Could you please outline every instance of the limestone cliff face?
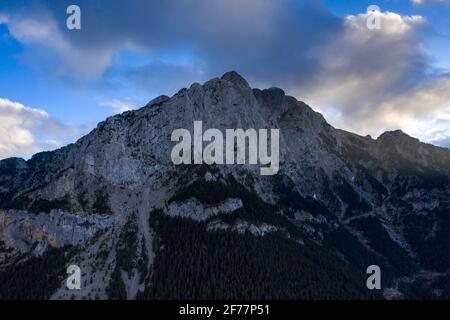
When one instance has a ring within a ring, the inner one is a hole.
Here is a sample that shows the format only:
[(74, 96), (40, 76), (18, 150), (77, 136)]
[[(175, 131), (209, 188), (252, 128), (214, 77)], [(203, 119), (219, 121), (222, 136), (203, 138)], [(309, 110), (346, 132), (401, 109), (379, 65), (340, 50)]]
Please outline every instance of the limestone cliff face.
[[(150, 211), (161, 210), (169, 216), (189, 218), (210, 223), (209, 230), (250, 230), (252, 234), (263, 235), (285, 228), (264, 221), (251, 222), (241, 219), (233, 223), (219, 220), (222, 215), (231, 215), (248, 207), (249, 199), (256, 197), (268, 205), (277, 217), (281, 216), (304, 234), (303, 239), (292, 239), (300, 243), (307, 238), (333, 251), (345, 261), (349, 261), (345, 248), (337, 247), (340, 242), (330, 240), (337, 234), (347, 234), (363, 248), (391, 265), (395, 259), (379, 245), (370, 230), (378, 230), (393, 247), (399, 246), (408, 263), (417, 265), (418, 270), (444, 270), (447, 265), (426, 257), (425, 251), (448, 231), (447, 216), (449, 209), (450, 150), (425, 144), (399, 131), (385, 133), (376, 140), (333, 128), (322, 115), (278, 88), (254, 89), (236, 72), (229, 72), (202, 85), (197, 83), (181, 90), (172, 97), (160, 96), (142, 108), (111, 117), (102, 122), (90, 133), (75, 143), (54, 151), (37, 154), (27, 161), (15, 158), (0, 160), (0, 240), (24, 253), (38, 243), (44, 252), (46, 246), (81, 245), (82, 251), (76, 258), (89, 268), (101, 257), (106, 264), (92, 270), (92, 278), (105, 277), (106, 281), (94, 281), (91, 287), (80, 293), (95, 292), (106, 299), (106, 284), (112, 271), (105, 266), (116, 263), (117, 250), (123, 230), (132, 220), (135, 227), (137, 254), (148, 256), (148, 270), (152, 270), (153, 236), (148, 222)], [(259, 174), (259, 165), (219, 166), (173, 166), (170, 155), (174, 143), (169, 140), (174, 129), (184, 128), (193, 131), (194, 121), (202, 121), (204, 128), (280, 129), (280, 170), (276, 176), (264, 177)], [(145, 279), (135, 279), (124, 275), (128, 298), (133, 298), (145, 285)], [(440, 254), (449, 253), (450, 243), (440, 247)], [(65, 298), (69, 295), (61, 289), (55, 297)], [(96, 232), (102, 235), (90, 242)], [(217, 201), (213, 202), (208, 194), (213, 194)]]
[(25, 211), (8, 210), (4, 211), (0, 211), (0, 240), (9, 246), (18, 248), (24, 252), (30, 250), (38, 243), (45, 246), (49, 246), (57, 248), (67, 245), (77, 246), (83, 244), (97, 233), (107, 228), (112, 227), (114, 222), (113, 217), (94, 214), (70, 213), (58, 210), (54, 210), (49, 213), (31, 214)]

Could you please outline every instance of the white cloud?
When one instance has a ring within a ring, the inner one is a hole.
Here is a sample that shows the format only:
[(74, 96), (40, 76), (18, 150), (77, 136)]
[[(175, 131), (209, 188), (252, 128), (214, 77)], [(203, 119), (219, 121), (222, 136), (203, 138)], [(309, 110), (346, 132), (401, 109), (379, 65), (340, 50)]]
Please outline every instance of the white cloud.
[(75, 139), (80, 133), (78, 129), (73, 126), (65, 125), (52, 118), (48, 113), (40, 109), (27, 107), (20, 103), (5, 99), (0, 97), (0, 159), (15, 156), (29, 157), (33, 154), (40, 151), (57, 148)]
[(445, 4), (450, 3), (450, 0), (411, 0), (411, 2), (415, 5), (420, 5), (432, 3), (436, 3)]
[(135, 105), (130, 101), (128, 100), (123, 100), (113, 99), (100, 103), (101, 106), (104, 106), (110, 108), (116, 113), (120, 113), (131, 110), (136, 109)]
[[(425, 18), (418, 15), (406, 16), (402, 16), (396, 13), (387, 11), (389, 12), (375, 12), (356, 15), (350, 15), (346, 17), (346, 23), (348, 28), (357, 35), (367, 38), (371, 38), (374, 34), (377, 30), (385, 35), (402, 35), (406, 33), (416, 26), (425, 23)], [(367, 19), (372, 16), (376, 15), (382, 20), (381, 29), (369, 30), (367, 26)]]
[(422, 16), (402, 16), (391, 12), (379, 13), (382, 19), (382, 28), (378, 30), (369, 30), (366, 26), (367, 14), (346, 17), (346, 34), (324, 48), (320, 58), (324, 69), (320, 84), (308, 89), (308, 91), (299, 90), (298, 96), (319, 109), (334, 126), (364, 135), (369, 134), (376, 137), (386, 130), (400, 129), (425, 141), (439, 144), (450, 137), (450, 123), (449, 119), (450, 101), (450, 76), (430, 76), (426, 75), (427, 55), (415, 34), (427, 23)]
[(8, 19), (6, 15), (0, 13), (0, 24), (4, 24), (8, 23)]
[(383, 124), (387, 129), (392, 129), (401, 127), (404, 131), (414, 136), (419, 137), (425, 141), (438, 144), (450, 138), (450, 78), (440, 78), (425, 86), (415, 89), (400, 95), (391, 101), (387, 101), (378, 108), (376, 117), (378, 125)]

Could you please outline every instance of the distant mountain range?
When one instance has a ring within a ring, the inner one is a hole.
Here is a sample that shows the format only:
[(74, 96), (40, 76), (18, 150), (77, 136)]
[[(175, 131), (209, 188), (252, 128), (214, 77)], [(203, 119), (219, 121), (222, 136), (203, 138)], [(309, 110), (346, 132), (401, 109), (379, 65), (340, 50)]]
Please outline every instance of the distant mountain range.
[[(37, 153), (29, 161), (13, 157), (0, 162), (0, 299), (214, 299), (449, 299), (450, 292), (450, 150), (423, 143), (400, 131), (385, 132), (377, 140), (333, 128), (319, 113), (277, 88), (254, 89), (235, 71), (201, 84), (195, 83), (171, 97), (159, 96), (142, 108), (108, 118), (87, 135), (75, 143), (54, 151)], [(202, 121), (204, 128), (280, 129), (280, 166), (277, 174), (269, 176), (260, 175), (260, 165), (174, 165), (171, 160), (171, 133), (180, 127), (193, 131), (194, 121)], [(72, 264), (78, 265), (82, 273), (81, 290), (66, 289), (66, 267)], [(381, 268), (382, 290), (368, 290), (366, 269), (371, 264)]]

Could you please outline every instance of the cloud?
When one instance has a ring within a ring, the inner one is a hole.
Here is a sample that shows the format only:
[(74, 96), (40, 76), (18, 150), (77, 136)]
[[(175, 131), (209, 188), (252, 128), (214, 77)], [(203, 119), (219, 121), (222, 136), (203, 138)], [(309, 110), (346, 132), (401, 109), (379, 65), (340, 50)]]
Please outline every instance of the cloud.
[[(308, 49), (333, 38), (342, 28), (342, 21), (332, 15), (317, 1), (311, 1), (301, 5), (293, 0), (281, 0), (277, 2), (266, 0), (218, 0), (213, 2), (206, 0), (169, 0), (157, 3), (143, 0), (132, 0), (125, 2), (79, 1), (82, 17), (82, 30), (70, 31), (65, 26), (65, 10), (70, 1), (57, 1), (43, 0), (38, 10), (28, 10), (26, 15), (15, 7), (5, 10), (6, 23), (12, 35), (34, 54), (42, 49), (45, 54), (28, 60), (45, 66), (62, 76), (84, 80), (91, 77), (100, 77), (113, 65), (115, 55), (128, 51), (154, 55), (169, 56), (180, 51), (190, 51), (196, 60), (196, 68), (208, 76), (214, 76), (234, 68), (256, 79), (271, 79), (274, 73), (279, 78), (306, 80), (319, 66)], [(19, 0), (17, 6), (30, 4)], [(50, 63), (42, 57), (51, 55)], [(178, 65), (172, 61), (165, 66)]]
[(368, 14), (363, 14), (346, 17), (345, 30), (342, 36), (322, 47), (318, 55), (322, 68), (321, 73), (316, 82), (306, 87), (298, 87), (293, 89), (297, 94), (320, 109), (334, 125), (364, 134), (378, 135), (382, 131), (388, 129), (384, 118), (380, 116), (379, 110), (389, 101), (399, 101), (398, 97), (413, 92), (428, 82), (428, 57), (422, 46), (417, 40), (417, 34), (425, 24), (424, 18), (417, 16), (401, 16), (392, 12), (380, 13), (382, 29), (378, 30), (369, 30), (366, 25)]
[(99, 77), (110, 64), (113, 55), (113, 51), (102, 48), (82, 48), (70, 41), (62, 31), (58, 23), (50, 13), (45, 10), (40, 10), (39, 14), (23, 16), (10, 14), (8, 15), (4, 14), (0, 15), (0, 24), (6, 24), (10, 34), (33, 53), (21, 55), (23, 60), (35, 63), (42, 63), (51, 66), (51, 70), (54, 76), (74, 78), (78, 80), (83, 80), (92, 76)]
[(0, 24), (7, 24), (8, 22), (8, 17), (6, 15), (2, 14), (0, 14)]
[[(66, 9), (72, 2), (63, 0), (58, 2), (42, 0), (37, 8), (28, 8), (30, 4), (25, 1), (19, 1), (4, 12), (0, 12), (2, 18), (0, 24), (6, 24), (12, 36), (35, 53), (40, 49), (44, 50), (41, 60), (49, 53), (52, 57), (48, 63), (58, 75), (81, 80), (101, 76), (111, 65), (115, 54), (125, 51), (131, 51), (147, 53), (156, 52), (165, 52), (176, 50), (184, 44), (202, 50), (203, 44), (215, 42), (234, 41), (243, 45), (243, 39), (259, 34), (262, 39), (271, 26), (265, 23), (278, 6), (267, 0), (250, 0), (243, 2), (236, 0), (221, 0), (212, 2), (207, 0), (185, 1), (170, 0), (156, 3), (142, 0), (133, 0), (125, 2), (105, 2), (97, 0), (78, 0), (82, 17), (82, 30), (70, 31), (65, 27)], [(29, 9), (24, 15), (24, 7)]]
[(438, 4), (449, 4), (450, 2), (450, 0), (411, 0), (411, 2), (415, 5), (433, 4), (435, 3)]
[(41, 109), (27, 107), (20, 103), (11, 101), (0, 97), (0, 159), (15, 156), (29, 157), (36, 152), (57, 148), (71, 141), (75, 137), (79, 135), (79, 129), (73, 126), (63, 124), (54, 119), (46, 112)]
[(153, 61), (153, 62), (137, 66), (127, 66), (111, 73), (114, 73), (110, 79), (115, 82), (116, 87), (124, 83), (128, 83), (139, 88), (143, 91), (161, 92), (167, 95), (173, 94), (182, 88), (189, 86), (194, 79), (208, 80), (208, 78), (203, 75), (202, 71), (195, 68), (195, 66), (174, 62)]
[(450, 141), (450, 77), (441, 77), (426, 85), (398, 96), (394, 99), (381, 104), (374, 118), (379, 119), (378, 124), (390, 129), (401, 127), (408, 133), (414, 136), (418, 136), (428, 142), (448, 146), (448, 141)]
[(426, 20), (420, 16), (403, 16), (390, 12), (378, 13), (382, 20), (382, 28), (378, 30), (369, 30), (366, 26), (367, 14), (346, 17), (346, 28), (345, 35), (326, 47), (321, 58), (324, 74), (320, 80), (321, 86), (312, 86), (304, 95), (305, 99), (318, 107), (332, 124), (364, 135), (370, 134), (376, 137), (384, 131), (400, 128), (404, 131), (425, 141), (444, 146), (450, 146), (450, 74), (438, 74), (429, 66), (429, 58), (418, 38), (426, 28)]
[(100, 103), (101, 106), (109, 107), (110, 108), (115, 112), (113, 113), (123, 113), (123, 112), (131, 110), (136, 109), (135, 105), (130, 101), (124, 101), (116, 99), (113, 99)]

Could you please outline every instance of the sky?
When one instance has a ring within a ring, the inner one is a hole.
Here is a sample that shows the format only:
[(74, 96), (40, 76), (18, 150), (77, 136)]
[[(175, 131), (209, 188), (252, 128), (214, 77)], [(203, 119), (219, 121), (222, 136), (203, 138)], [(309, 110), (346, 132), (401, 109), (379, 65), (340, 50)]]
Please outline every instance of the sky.
[[(221, 0), (171, 0), (159, 1), (137, 0), (0, 0), (0, 159), (15, 156), (28, 158), (36, 152), (54, 149), (76, 140), (94, 128), (97, 123), (114, 114), (144, 106), (148, 101), (161, 94), (171, 95), (194, 82), (204, 82), (231, 70), (239, 72), (255, 88), (279, 87), (323, 114), (329, 123), (336, 127), (376, 138), (384, 131), (399, 129), (423, 141), (450, 148), (450, 0)], [(68, 5), (77, 4), (81, 11), (81, 30), (69, 30), (66, 25)], [(379, 28), (369, 28), (367, 22), (380, 20)], [(378, 6), (379, 12), (367, 12), (370, 5)]]

